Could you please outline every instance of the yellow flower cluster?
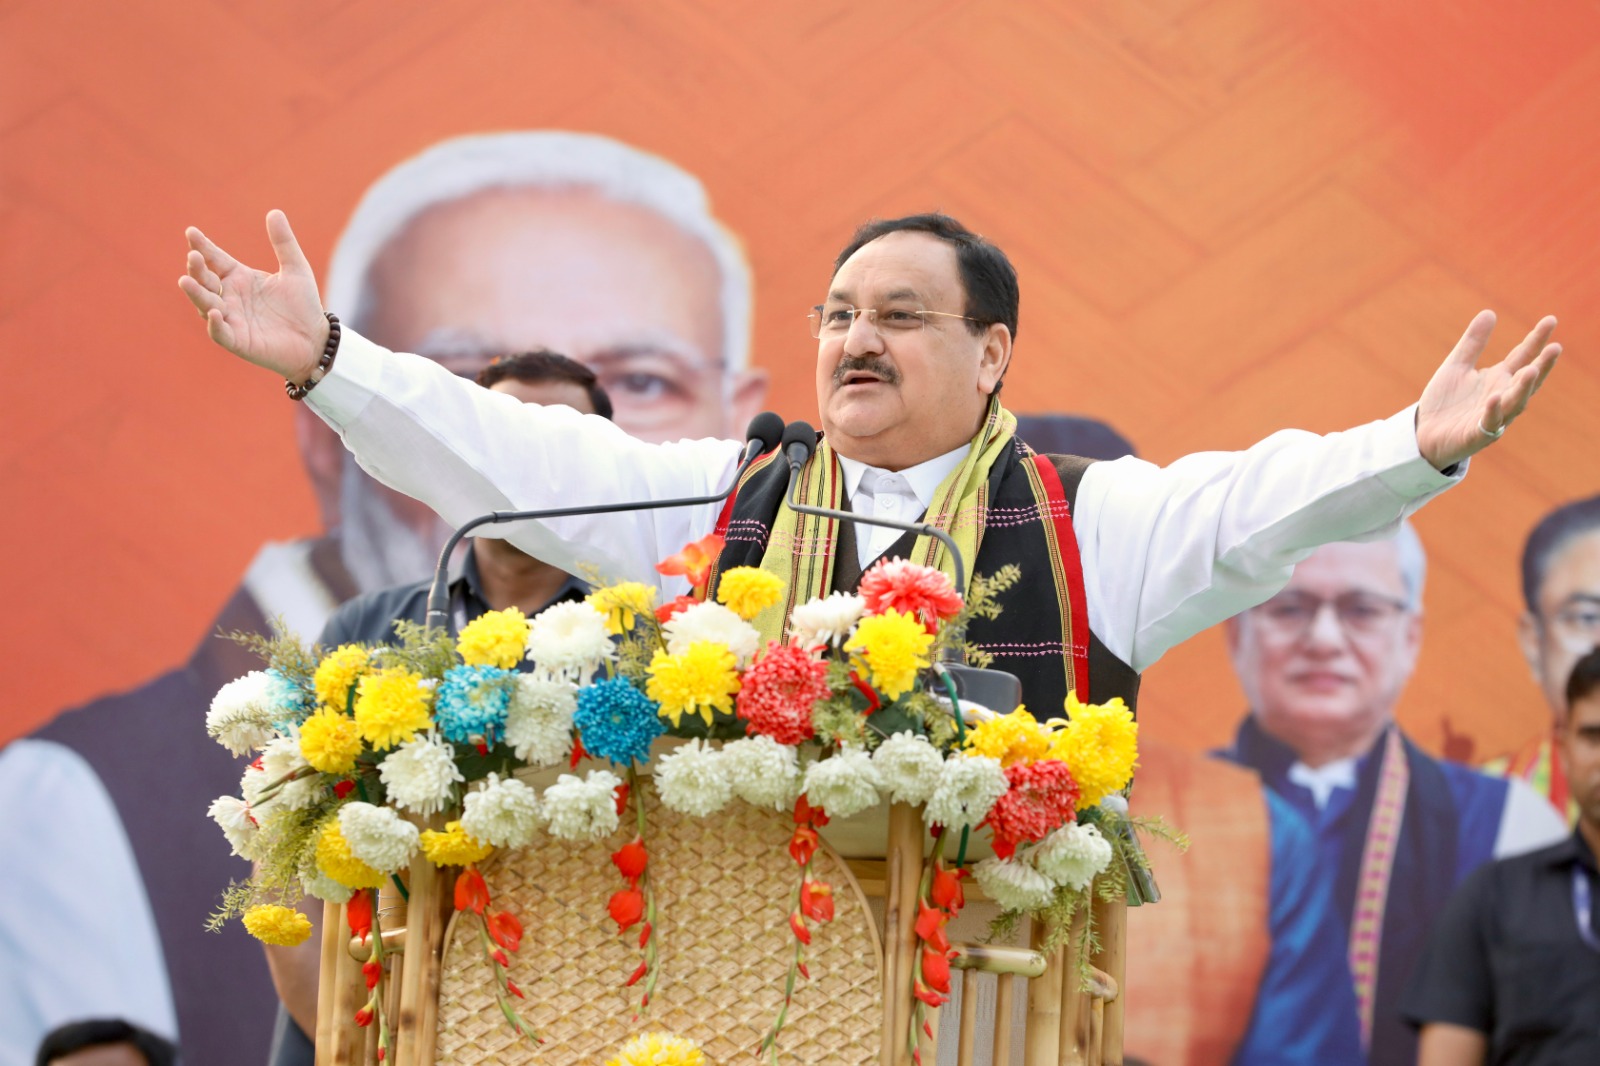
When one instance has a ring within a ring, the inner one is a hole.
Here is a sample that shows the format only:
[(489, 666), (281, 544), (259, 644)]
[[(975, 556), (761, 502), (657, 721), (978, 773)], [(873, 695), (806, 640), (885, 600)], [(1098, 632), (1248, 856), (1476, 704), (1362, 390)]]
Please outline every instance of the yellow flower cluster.
[(1046, 757), (1050, 751), (1052, 736), (1023, 706), (1010, 713), (984, 721), (968, 731), (965, 746), (972, 754), (995, 758), (1006, 768), (1018, 763), (1030, 763)]
[(485, 860), (494, 850), (491, 845), (483, 844), (465, 832), (459, 821), (450, 821), (444, 831), (426, 830), (420, 834), (420, 846), (426, 858), (436, 866), (463, 866)]
[(625, 1044), (616, 1057), (607, 1060), (606, 1066), (705, 1066), (707, 1059), (696, 1043), (689, 1039), (662, 1032), (648, 1032), (635, 1037)]
[(278, 905), (258, 905), (248, 909), (243, 916), (243, 923), (250, 934), (266, 944), (290, 947), (303, 943), (311, 934), (312, 924), (307, 916), (289, 907)]
[(301, 755), (314, 769), (326, 774), (347, 774), (354, 769), (356, 758), (363, 748), (357, 725), (353, 718), (325, 706), (320, 708), (300, 725), (299, 734)]
[(381, 886), (386, 881), (386, 875), (356, 858), (341, 830), (337, 817), (329, 819), (318, 836), (315, 847), (315, 857), (318, 868), (329, 878), (340, 884), (353, 889), (374, 888)]
[(1130, 782), (1137, 765), (1137, 742), (1138, 726), (1131, 712), (1119, 697), (1105, 704), (1080, 704), (1072, 691), (1064, 704), (1069, 721), (1058, 724), (1051, 741), (1050, 756), (1066, 763), (1081, 791), (1078, 805), (1080, 809), (1096, 805), (1106, 796), (1123, 788)]
[(660, 704), (659, 714), (670, 720), (675, 729), (684, 713), (699, 713), (709, 727), (715, 713), (732, 714), (733, 698), (740, 688), (736, 658), (726, 645), (710, 641), (693, 641), (681, 654), (673, 655), (657, 650), (648, 669), (647, 695)]
[(918, 671), (930, 665), (927, 653), (934, 638), (912, 613), (891, 609), (881, 614), (865, 616), (857, 625), (854, 636), (845, 646), (846, 650), (860, 653), (869, 673), (871, 684), (888, 699), (894, 699), (913, 688)]
[(514, 606), (498, 611), (488, 611), (464, 626), (458, 636), (457, 649), (465, 664), (473, 666), (492, 666), (504, 669), (513, 669), (526, 654), (529, 626), (527, 618), (519, 608)]
[(730, 569), (721, 576), (717, 590), (717, 600), (745, 621), (750, 621), (764, 610), (777, 603), (783, 594), (784, 582), (777, 576), (759, 568), (746, 566)]
[(656, 587), (637, 582), (624, 582), (597, 589), (587, 597), (586, 602), (605, 617), (607, 631), (614, 635), (625, 633), (633, 627), (636, 614), (648, 614), (655, 606)]
[(431, 721), (430, 712), (431, 690), (425, 686), (421, 675), (401, 667), (378, 669), (359, 680), (354, 706), (355, 721), (361, 736), (374, 750), (383, 751), (409, 740), (417, 732), (428, 727)]
[(349, 709), (352, 688), (361, 676), (367, 672), (370, 664), (370, 652), (359, 645), (346, 644), (327, 654), (318, 665), (314, 675), (314, 686), (319, 703), (340, 710)]

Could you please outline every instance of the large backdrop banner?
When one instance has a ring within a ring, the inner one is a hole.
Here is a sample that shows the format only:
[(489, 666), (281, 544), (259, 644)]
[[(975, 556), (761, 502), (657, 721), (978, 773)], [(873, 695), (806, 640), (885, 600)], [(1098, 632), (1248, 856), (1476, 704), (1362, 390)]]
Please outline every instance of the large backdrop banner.
[[(215, 633), (281, 617), (307, 638), (354, 592), (424, 576), (442, 535), (435, 517), (368, 480), (327, 429), (266, 376), (214, 349), (176, 285), (191, 224), (254, 264), (271, 263), (262, 217), (285, 209), (318, 274), (326, 304), (369, 337), (470, 372), (496, 354), (548, 345), (595, 366), (625, 428), (647, 439), (738, 433), (754, 410), (814, 419), (814, 351), (805, 312), (824, 297), (834, 255), (862, 220), (929, 210), (949, 212), (1008, 251), (1021, 276), (1021, 328), (1003, 394), (1037, 448), (1168, 462), (1193, 451), (1241, 449), (1284, 427), (1328, 433), (1403, 411), (1481, 307), (1498, 311), (1494, 359), (1550, 312), (1568, 355), (1531, 413), (1391, 545), (1315, 559), (1299, 598), (1187, 641), (1146, 675), (1140, 706), (1150, 800), (1196, 839), (1163, 918), (1162, 935), (1192, 941), (1205, 929), (1204, 877), (1225, 874), (1231, 837), (1210, 843), (1202, 823), (1271, 825), (1257, 899), (1261, 931), (1239, 933), (1242, 1000), (1204, 1005), (1167, 972), (1134, 991), (1173, 1012), (1151, 1061), (1202, 1061), (1268, 1040), (1256, 995), (1294, 935), (1278, 913), (1289, 818), (1332, 857), (1355, 830), (1328, 827), (1327, 785), (1306, 783), (1270, 715), (1394, 714), (1401, 752), (1463, 812), (1443, 853), (1419, 845), (1414, 861), (1468, 868), (1529, 826), (1517, 787), (1482, 797), (1456, 769), (1506, 755), (1533, 790), (1561, 798), (1542, 744), (1571, 658), (1600, 634), (1600, 548), (1572, 546), (1598, 519), (1559, 508), (1600, 494), (1593, 435), (1600, 388), (1594, 282), (1600, 261), (1600, 8), (1579, 0), (1540, 5), (1233, 0), (877, 4), (459, 0), (452, 4), (0, 3), (0, 329), (11, 401), (0, 449), (10, 503), (0, 520), (17, 609), (1, 650), (0, 837), (39, 848), (35, 873), (0, 890), (0, 927), (23, 923), (14, 961), (89, 953), (96, 923), (142, 925), (127, 971), (158, 974), (138, 996), (98, 1000), (80, 978), (19, 984), (19, 1033), (81, 1013), (125, 1013), (181, 1037), (197, 1063), (264, 1059), (274, 1003), (258, 949), (238, 931), (199, 931), (219, 889), (245, 869), (203, 814), (211, 798), (237, 789), (239, 767), (203, 735), (209, 695), (251, 664)], [(121, 854), (146, 888), (125, 913), (91, 882)], [(1280, 644), (1349, 639), (1348, 665), (1282, 662)], [(68, 816), (46, 801), (53, 788), (110, 801)], [(1560, 527), (1523, 564), (1530, 533), (1554, 511)], [(1209, 754), (1222, 751), (1265, 775), (1266, 792)], [(1376, 1062), (1386, 1023), (1357, 1008)], [(1345, 784), (1360, 799), (1372, 751), (1358, 759)], [(1413, 895), (1422, 913), (1449, 887), (1431, 883)], [(0, 1036), (0, 1064), (28, 1060)], [(1218, 956), (1194, 947), (1193, 974)]]

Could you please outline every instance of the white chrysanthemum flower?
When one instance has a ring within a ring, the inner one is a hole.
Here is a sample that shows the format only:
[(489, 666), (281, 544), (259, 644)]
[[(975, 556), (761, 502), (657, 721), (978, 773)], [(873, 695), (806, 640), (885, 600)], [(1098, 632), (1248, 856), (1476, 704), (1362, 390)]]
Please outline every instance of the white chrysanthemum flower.
[(938, 783), (928, 800), (924, 816), (927, 823), (953, 830), (981, 823), (987, 816), (995, 801), (1007, 791), (1009, 784), (998, 759), (984, 756), (953, 755), (942, 764)]
[(1049, 903), (1055, 888), (1050, 880), (1025, 863), (991, 857), (978, 863), (974, 868), (974, 879), (987, 896), (1004, 910), (1033, 911)]
[(794, 608), (790, 620), (790, 632), (803, 646), (810, 647), (820, 644), (830, 644), (837, 646), (845, 640), (865, 612), (865, 601), (860, 595), (850, 593), (834, 592), (825, 598), (815, 598)]
[(597, 839), (613, 832), (620, 822), (616, 807), (615, 789), (622, 783), (621, 778), (605, 770), (593, 770), (584, 779), (568, 774), (560, 775), (556, 783), (548, 787), (541, 798), (548, 831), (557, 838), (571, 840)]
[(585, 601), (564, 601), (546, 608), (529, 621), (527, 657), (547, 676), (575, 680), (585, 679), (614, 654), (614, 647), (605, 624), (605, 616)]
[(570, 681), (518, 674), (506, 718), (505, 739), (517, 757), (530, 765), (540, 767), (555, 765), (567, 759), (573, 749), (572, 718), (576, 708), (576, 685)]
[(452, 747), (431, 733), (417, 736), (401, 745), (384, 759), (379, 767), (380, 778), (386, 789), (388, 800), (399, 808), (423, 815), (431, 815), (443, 809), (449, 802), (453, 785), (465, 779), (456, 766)]
[(878, 804), (881, 777), (870, 756), (863, 750), (846, 747), (836, 754), (813, 763), (805, 772), (803, 789), (812, 806), (819, 807), (833, 818), (847, 818)]
[[(260, 760), (266, 785), (283, 782), (265, 805), (297, 811), (314, 805), (324, 795), (318, 773), (313, 771), (302, 755), (297, 734), (285, 737), (276, 737), (267, 743)], [(303, 774), (293, 780), (285, 781), (288, 775)]]
[(924, 803), (931, 797), (939, 781), (944, 760), (942, 755), (925, 737), (905, 731), (883, 740), (872, 756), (881, 778), (881, 787), (892, 801), (916, 805)]
[(1032, 861), (1037, 870), (1056, 885), (1082, 890), (1088, 887), (1093, 878), (1108, 867), (1113, 855), (1112, 847), (1096, 826), (1071, 823), (1047, 835), (1031, 852)]
[(538, 796), (532, 788), (516, 778), (501, 779), (497, 773), (489, 773), (481, 789), (470, 792), (465, 796), (461, 827), (474, 840), (497, 847), (524, 847), (532, 841), (540, 814)]
[(264, 747), (274, 736), (272, 722), (281, 716), (273, 699), (273, 679), (264, 671), (253, 671), (224, 685), (213, 698), (206, 717), (207, 733), (236, 756)]
[(234, 854), (254, 862), (259, 856), (255, 851), (259, 827), (247, 803), (234, 796), (222, 796), (215, 800), (208, 810), (208, 815), (217, 823), (224, 833)]
[(655, 783), (664, 806), (697, 817), (703, 817), (722, 809), (732, 797), (733, 790), (723, 766), (723, 753), (697, 738), (657, 758), (655, 770)]
[(734, 654), (741, 668), (748, 665), (760, 642), (760, 636), (756, 629), (723, 604), (707, 601), (689, 606), (672, 617), (662, 628), (669, 654), (678, 655), (685, 653), (692, 643), (706, 641), (726, 646)]
[(393, 808), (361, 802), (349, 802), (339, 810), (339, 828), (355, 858), (382, 873), (391, 874), (408, 864), (418, 846), (419, 834), (417, 827), (404, 819)]
[(800, 780), (796, 748), (779, 743), (768, 735), (757, 735), (732, 741), (724, 745), (721, 752), (722, 771), (735, 796), (757, 807), (784, 810), (792, 807), (800, 792)]
[(305, 859), (301, 864), (298, 873), (302, 888), (306, 894), (323, 901), (341, 904), (349, 901), (355, 890), (330, 878), (316, 865), (314, 848), (307, 848)]

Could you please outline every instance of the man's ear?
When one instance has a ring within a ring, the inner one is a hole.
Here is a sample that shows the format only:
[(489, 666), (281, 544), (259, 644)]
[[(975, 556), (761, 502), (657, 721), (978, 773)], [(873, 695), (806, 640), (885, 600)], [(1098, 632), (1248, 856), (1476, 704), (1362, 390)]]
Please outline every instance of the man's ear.
[(332, 530), (340, 524), (340, 490), (342, 477), (344, 446), (338, 435), (305, 404), (297, 404), (295, 412), (295, 434), (303, 464), (309, 476), (322, 519), (324, 531)]
[(1012, 352), (1012, 341), (1010, 329), (1002, 323), (993, 323), (987, 327), (980, 356), (978, 381), (980, 390), (988, 396), (996, 392), (1009, 364)]

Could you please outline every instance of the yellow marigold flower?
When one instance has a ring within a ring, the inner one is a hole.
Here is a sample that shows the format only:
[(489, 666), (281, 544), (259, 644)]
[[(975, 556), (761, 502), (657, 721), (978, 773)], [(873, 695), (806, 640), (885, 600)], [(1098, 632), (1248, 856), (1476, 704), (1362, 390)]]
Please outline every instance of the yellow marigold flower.
[(745, 620), (750, 621), (767, 608), (779, 602), (784, 590), (784, 582), (777, 576), (759, 568), (746, 566), (731, 569), (723, 574), (718, 584), (717, 600)]
[(1032, 717), (1023, 706), (1013, 712), (981, 722), (967, 732), (965, 746), (972, 754), (999, 759), (1003, 768), (1019, 763), (1030, 763), (1046, 757), (1050, 752), (1052, 734)]
[(250, 934), (266, 944), (291, 947), (301, 944), (311, 935), (312, 923), (308, 917), (294, 909), (279, 905), (258, 905), (248, 909), (243, 916), (243, 923)]
[(1096, 805), (1106, 796), (1123, 788), (1130, 782), (1137, 765), (1137, 742), (1138, 726), (1131, 712), (1119, 697), (1105, 704), (1080, 704), (1072, 691), (1064, 702), (1069, 721), (1059, 725), (1052, 738), (1050, 756), (1066, 763), (1080, 788), (1079, 810)]
[(705, 1066), (706, 1058), (696, 1043), (689, 1039), (662, 1032), (647, 1032), (635, 1037), (623, 1046), (616, 1058), (607, 1059), (606, 1066)]
[(369, 651), (360, 645), (344, 644), (326, 655), (318, 665), (314, 675), (314, 687), (320, 703), (338, 710), (347, 710), (350, 705), (352, 688), (369, 669), (371, 660)]
[(500, 611), (487, 611), (463, 627), (457, 641), (457, 649), (465, 664), (475, 666), (492, 666), (504, 669), (513, 669), (526, 654), (529, 625), (526, 617), (520, 609), (514, 606)]
[(673, 655), (657, 649), (649, 666), (646, 694), (660, 705), (659, 713), (677, 727), (684, 713), (698, 713), (709, 726), (715, 712), (732, 714), (734, 697), (740, 689), (736, 658), (728, 646), (712, 641), (693, 641), (681, 654)]
[(463, 866), (485, 860), (494, 850), (491, 845), (481, 843), (465, 832), (459, 821), (450, 821), (444, 831), (426, 830), (420, 834), (420, 846), (426, 858), (436, 866)]
[(615, 635), (623, 634), (633, 627), (636, 614), (649, 614), (655, 606), (656, 587), (637, 582), (624, 582), (597, 589), (587, 597), (586, 602), (605, 617), (607, 631)]
[(431, 724), (430, 705), (432, 691), (423, 684), (423, 676), (402, 667), (375, 670), (359, 679), (354, 707), (354, 717), (361, 737), (375, 750), (384, 751), (408, 740)]
[(387, 879), (385, 874), (355, 858), (346, 839), (341, 831), (338, 818), (329, 818), (317, 838), (315, 848), (315, 861), (321, 872), (334, 881), (349, 888), (356, 889), (380, 887)]
[(301, 755), (314, 769), (327, 774), (346, 774), (354, 769), (356, 758), (363, 748), (357, 725), (353, 719), (324, 705), (301, 724), (299, 734)]
[(865, 616), (857, 625), (854, 637), (844, 646), (847, 651), (858, 652), (866, 665), (871, 683), (878, 691), (892, 700), (914, 687), (918, 671), (930, 665), (927, 653), (934, 637), (913, 614), (891, 609), (881, 614)]

